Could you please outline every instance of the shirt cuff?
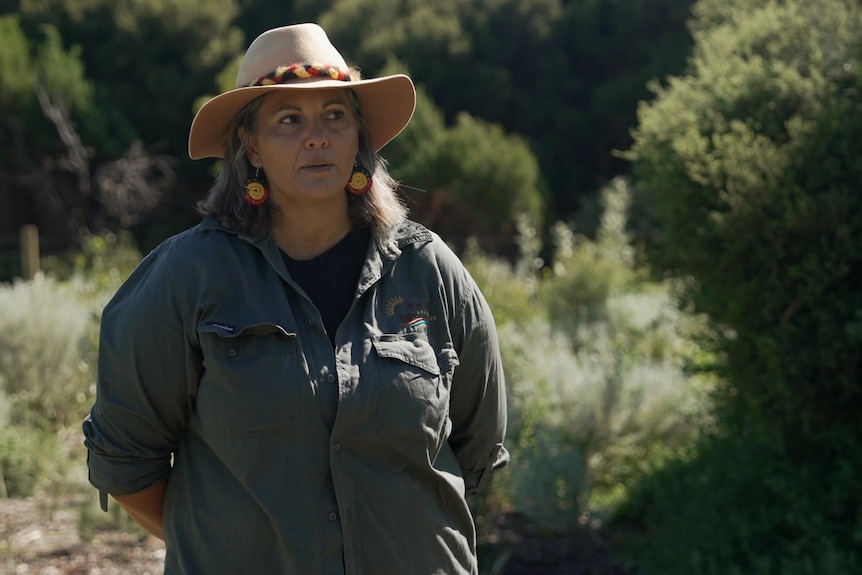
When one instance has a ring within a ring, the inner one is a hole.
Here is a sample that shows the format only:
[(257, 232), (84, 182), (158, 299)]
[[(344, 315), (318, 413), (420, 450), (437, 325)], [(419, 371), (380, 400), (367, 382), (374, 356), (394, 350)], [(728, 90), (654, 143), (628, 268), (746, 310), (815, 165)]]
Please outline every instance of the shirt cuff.
[(84, 425), (85, 443), (88, 451), (87, 455), (88, 475), (89, 482), (100, 491), (100, 506), (107, 511), (107, 494), (118, 495), (127, 495), (139, 492), (169, 475), (171, 467), (170, 456), (155, 455), (145, 458), (107, 451), (103, 446), (92, 422), (88, 421)]
[(474, 495), (479, 492), (489, 479), (493, 471), (503, 468), (510, 462), (510, 455), (507, 449), (501, 444), (497, 444), (492, 451), (490, 459), (491, 464), (487, 466), (481, 471), (469, 472), (463, 472), (466, 495)]

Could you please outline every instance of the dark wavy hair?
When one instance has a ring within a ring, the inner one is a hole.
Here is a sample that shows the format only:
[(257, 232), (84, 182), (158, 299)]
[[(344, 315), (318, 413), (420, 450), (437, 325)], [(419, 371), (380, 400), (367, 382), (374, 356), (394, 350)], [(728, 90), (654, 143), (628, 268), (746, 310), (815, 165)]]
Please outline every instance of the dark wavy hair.
[[(277, 209), (271, 201), (256, 207), (249, 204), (244, 200), (243, 183), (255, 172), (246, 156), (247, 144), (239, 135), (240, 126), (249, 134), (257, 133), (258, 125), (258, 116), (265, 94), (251, 101), (236, 116), (230, 126), (226, 152), (220, 173), (216, 177), (205, 198), (197, 204), (198, 213), (216, 216), (226, 228), (256, 240), (267, 234), (273, 210)], [(372, 175), (372, 187), (366, 194), (359, 196), (348, 194), (348, 212), (355, 229), (369, 228), (377, 237), (386, 237), (394, 225), (403, 220), (407, 215), (407, 209), (398, 193), (398, 184), (389, 174), (385, 160), (374, 150), (371, 139), (363, 120), (359, 101), (354, 92), (348, 88), (349, 100), (359, 126), (359, 142), (357, 162)]]

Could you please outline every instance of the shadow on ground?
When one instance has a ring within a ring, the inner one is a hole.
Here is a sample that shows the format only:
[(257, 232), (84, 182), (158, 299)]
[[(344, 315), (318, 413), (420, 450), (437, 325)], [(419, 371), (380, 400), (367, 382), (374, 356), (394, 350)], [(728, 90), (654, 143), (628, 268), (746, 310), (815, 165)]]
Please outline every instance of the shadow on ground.
[(479, 545), (480, 575), (638, 575), (637, 569), (630, 565), (622, 565), (613, 560), (606, 535), (600, 531), (586, 527), (565, 533), (551, 532), (533, 527), (525, 518), (517, 514), (509, 514), (499, 517), (496, 525)]

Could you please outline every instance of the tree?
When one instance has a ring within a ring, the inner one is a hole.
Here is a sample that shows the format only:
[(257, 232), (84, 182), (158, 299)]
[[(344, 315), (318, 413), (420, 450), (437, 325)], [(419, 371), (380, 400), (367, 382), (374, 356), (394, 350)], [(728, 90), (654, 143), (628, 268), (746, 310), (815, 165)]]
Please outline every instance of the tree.
[[(89, 232), (139, 222), (143, 214), (158, 206), (166, 228), (159, 235), (187, 226), (192, 217), (191, 208), (210, 176), (202, 163), (193, 164), (187, 157), (187, 136), (196, 96), (214, 92), (216, 75), (240, 50), (243, 32), (230, 26), (237, 10), (235, 0), (167, 0), (156, 2), (133, 0), (120, 5), (106, 0), (22, 0), (14, 21), (23, 33), (29, 64), (26, 89), (5, 118), (4, 135), (16, 155), (7, 165), (13, 187), (9, 221), (2, 223), (7, 230), (28, 221), (38, 223), (49, 236), (72, 246)], [(11, 66), (12, 55), (24, 53), (19, 49), (11, 51), (4, 66)], [(181, 174), (183, 185), (175, 185), (175, 170)]]
[(502, 126), (505, 131), (521, 135), (539, 160), (542, 177), (551, 192), (549, 199), (557, 217), (567, 217), (578, 208), (581, 199), (629, 168), (610, 152), (630, 146), (629, 128), (635, 124), (637, 102), (649, 96), (646, 81), (680, 71), (691, 44), (685, 25), (691, 2), (672, 0), (592, 0), (566, 3), (561, 0), (447, 0), (430, 3), (419, 0), (348, 0), (337, 3), (322, 16), (322, 23), (345, 53), (374, 73), (393, 55), (404, 62), (451, 123), (462, 112)]
[[(72, 116), (83, 117), (90, 111), (92, 87), (84, 75), (79, 48), (63, 49), (58, 31), (50, 25), (44, 25), (34, 42), (27, 40), (16, 16), (3, 16), (0, 20), (5, 42), (0, 85), (0, 98), (4, 111), (0, 137), (7, 145), (3, 146), (5, 152), (0, 160), (0, 174), (11, 194), (6, 206), (23, 207), (35, 221), (37, 206), (41, 220), (55, 223), (64, 231), (76, 230), (82, 227), (87, 200), (90, 191), (89, 164), (90, 151), (83, 146), (71, 120)], [(19, 195), (32, 201), (30, 205), (12, 199)]]
[(0, 105), (4, 111), (7, 111), (30, 97), (33, 78), (31, 61), (28, 42), (15, 16), (1, 16), (0, 21)]
[[(513, 251), (517, 218), (523, 215), (530, 226), (541, 226), (545, 204), (540, 189), (538, 162), (525, 142), (518, 135), (506, 134), (501, 126), (489, 123), (466, 113), (459, 115), (453, 124), (447, 126), (443, 114), (420, 85), (417, 89), (417, 110), (411, 122), (402, 134), (381, 151), (390, 162), (392, 174), (406, 185), (416, 203), (411, 205), (414, 217), (443, 234), (449, 240), (462, 244), (469, 235), (477, 239), (483, 247), (497, 251)], [(382, 73), (391, 73), (403, 69), (403, 65), (393, 60)], [(423, 190), (421, 194), (411, 193), (410, 188)]]
[[(700, 446), (692, 460), (679, 462), (657, 476), (642, 501), (638, 520), (648, 524), (653, 557), (669, 550), (652, 568), (661, 573), (838, 573), (859, 571), (858, 482), (862, 474), (862, 432), (857, 419), (862, 407), (862, 209), (862, 72), (862, 10), (856, 0), (782, 0), (753, 5), (743, 0), (699, 0), (692, 25), (696, 46), (685, 76), (672, 78), (665, 88), (654, 84), (655, 100), (641, 105), (631, 158), (645, 205), (659, 226), (647, 255), (659, 272), (688, 278), (686, 300), (712, 320), (725, 384), (720, 394), (719, 435)], [(694, 514), (680, 513), (678, 501), (671, 502), (681, 491), (693, 499)], [(685, 557), (672, 541), (685, 538)]]
[[(0, 136), (6, 144), (4, 156), (0, 156), (0, 176), (10, 194), (4, 200), (10, 219), (1, 223), (6, 228), (15, 228), (23, 222), (38, 223), (55, 242), (62, 241), (73, 245), (91, 232), (100, 230), (111, 222), (121, 225), (135, 223), (141, 215), (154, 207), (163, 191), (172, 184), (174, 173), (170, 159), (148, 153), (140, 143), (134, 143), (121, 158), (94, 160), (95, 150), (82, 139), (78, 126), (97, 116), (93, 95), (93, 84), (86, 76), (79, 46), (74, 45), (65, 50), (58, 30), (50, 24), (43, 24), (32, 42), (26, 38), (15, 16), (0, 17), (0, 24), (6, 44), (0, 63), (0, 105), (4, 110)], [(13, 214), (20, 221), (12, 221)]]
[(132, 0), (118, 4), (109, 0), (21, 0), (21, 25), (29, 36), (46, 23), (57, 29), (65, 47), (80, 46), (80, 56), (88, 79), (93, 85), (93, 107), (99, 111), (81, 124), (82, 136), (93, 147), (96, 158), (115, 158), (124, 153), (136, 138), (149, 146), (160, 145), (166, 153), (181, 158), (186, 158), (187, 138), (195, 97), (213, 92), (216, 74), (242, 49), (242, 32), (230, 26), (237, 12), (236, 0)]
[(246, 44), (265, 31), (274, 27), (297, 23), (317, 21), (320, 15), (334, 4), (334, 0), (238, 0), (239, 12), (233, 24), (245, 32)]
[[(655, 86), (657, 101), (643, 105), (630, 157), (660, 225), (661, 239), (651, 252), (653, 262), (672, 273), (691, 275), (697, 282), (690, 295), (695, 304), (735, 334), (724, 342), (736, 390), (770, 416), (809, 426), (832, 423), (836, 412), (847, 410), (849, 397), (860, 398), (855, 376), (857, 365), (836, 358), (860, 360), (855, 340), (844, 333), (852, 324), (857, 279), (862, 261), (854, 244), (862, 235), (862, 213), (856, 188), (862, 181), (857, 132), (862, 130), (856, 94), (860, 87), (862, 16), (855, 1), (827, 0), (814, 4), (789, 0), (756, 9), (737, 10), (732, 18), (699, 31), (689, 76), (673, 79), (667, 89)], [(821, 349), (811, 339), (827, 317), (835, 321), (834, 341), (817, 335)], [(711, 15), (712, 0), (703, 0), (699, 11)], [(837, 393), (823, 394), (824, 385)]]

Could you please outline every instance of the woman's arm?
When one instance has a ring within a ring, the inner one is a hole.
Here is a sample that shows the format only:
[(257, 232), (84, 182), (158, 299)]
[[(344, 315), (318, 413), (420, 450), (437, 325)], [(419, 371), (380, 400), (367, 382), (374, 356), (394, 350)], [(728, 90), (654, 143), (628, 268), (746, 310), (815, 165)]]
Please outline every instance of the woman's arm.
[(167, 481), (161, 480), (139, 492), (129, 495), (113, 495), (114, 498), (133, 519), (147, 531), (164, 542), (163, 519), (163, 504)]
[(172, 454), (176, 452), (193, 405), (202, 365), (194, 347), (194, 328), (188, 317), (193, 307), (176, 291), (171, 270), (187, 266), (187, 259), (170, 254), (171, 243), (165, 243), (145, 258), (104, 309), (101, 322), (96, 402), (82, 425), (85, 440), (90, 483), (99, 490), (101, 508), (107, 512), (107, 494), (111, 494), (136, 522), (157, 537), (163, 538), (162, 513), (166, 483), (170, 474)]
[(488, 479), (492, 471), (506, 465), (509, 460), (509, 455), (503, 444), (507, 425), (506, 389), (496, 328), (492, 314), (483, 296), (471, 278), (464, 278), (466, 290), (463, 307), (452, 326), (453, 339), (460, 361), (453, 375), (450, 403), (450, 416), (453, 426), (449, 442), (461, 467), (468, 496), (475, 494)]

